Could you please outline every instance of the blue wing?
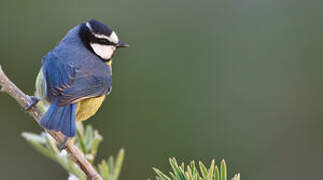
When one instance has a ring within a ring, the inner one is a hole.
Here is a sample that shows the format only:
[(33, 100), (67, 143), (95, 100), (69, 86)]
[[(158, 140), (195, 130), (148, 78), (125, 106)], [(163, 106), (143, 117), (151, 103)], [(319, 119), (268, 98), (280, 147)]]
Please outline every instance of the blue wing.
[[(68, 62), (63, 60), (59, 57), (53, 53), (49, 53), (43, 60), (43, 73), (45, 77), (47, 89), (46, 94), (47, 99), (52, 102), (60, 95), (59, 101), (56, 103), (60, 106), (63, 106), (77, 102), (79, 100), (87, 98), (101, 96), (110, 92), (112, 85), (112, 75), (104, 71), (90, 67), (78, 67), (70, 65)], [(110, 68), (102, 63), (105, 67), (102, 68)], [(110, 69), (108, 72), (111, 72)]]
[(63, 105), (74, 103), (82, 99), (101, 96), (107, 94), (111, 91), (112, 83), (112, 75), (107, 78), (98, 76), (85, 76), (87, 77), (77, 78), (74, 82), (72, 86), (61, 93), (62, 96), (58, 102), (58, 105), (65, 106)]
[(42, 68), (43, 74), (45, 78), (45, 86), (46, 91), (45, 92), (47, 99), (49, 102), (53, 102), (57, 96), (67, 88), (71, 86), (74, 80), (75, 80), (76, 68), (74, 68), (70, 65), (66, 64), (63, 60), (53, 53), (48, 53), (44, 58), (42, 62)]

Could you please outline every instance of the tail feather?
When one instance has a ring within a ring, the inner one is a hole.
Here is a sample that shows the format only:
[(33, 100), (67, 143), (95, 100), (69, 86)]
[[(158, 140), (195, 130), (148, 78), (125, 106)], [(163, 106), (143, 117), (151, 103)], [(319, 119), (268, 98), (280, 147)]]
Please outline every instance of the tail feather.
[(75, 120), (76, 114), (77, 104), (72, 104), (64, 106), (58, 106), (57, 103), (60, 97), (59, 95), (55, 100), (50, 106), (49, 108), (43, 116), (40, 121), (41, 126), (47, 129), (58, 131), (60, 131), (65, 135), (71, 137), (75, 136)]

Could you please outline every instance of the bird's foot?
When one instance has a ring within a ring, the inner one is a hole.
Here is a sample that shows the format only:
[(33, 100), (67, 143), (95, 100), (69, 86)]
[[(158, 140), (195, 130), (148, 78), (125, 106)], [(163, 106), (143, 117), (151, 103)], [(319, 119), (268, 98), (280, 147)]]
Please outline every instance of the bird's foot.
[(62, 144), (58, 145), (58, 149), (61, 151), (65, 149), (67, 145), (69, 138), (68, 136), (65, 136), (64, 141)]
[(23, 109), (26, 111), (30, 110), (30, 109), (36, 105), (40, 100), (40, 98), (36, 96), (28, 96), (31, 101), (31, 103), (26, 107)]

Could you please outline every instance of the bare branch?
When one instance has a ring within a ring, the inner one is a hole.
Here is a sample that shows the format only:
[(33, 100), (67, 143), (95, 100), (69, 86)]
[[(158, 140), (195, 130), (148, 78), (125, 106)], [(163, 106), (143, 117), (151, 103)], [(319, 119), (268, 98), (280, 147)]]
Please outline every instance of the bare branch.
[[(74, 145), (72, 141), (68, 141), (66, 148), (67, 152), (69, 152), (69, 153), (71, 157), (79, 166), (88, 177), (91, 180), (102, 180), (102, 178), (97, 172), (93, 166), (87, 161), (83, 153)], [(2, 69), (0, 64), (0, 81), (1, 91), (8, 94), (14, 99), (23, 107), (27, 107), (30, 102), (30, 98), (25, 94), (11, 81), (9, 79), (5, 74)], [(43, 114), (41, 110), (38, 107), (34, 106), (28, 112), (36, 121), (39, 125), (41, 118)], [(61, 133), (56, 131), (46, 130), (44, 130), (48, 133), (55, 139), (58, 144), (60, 144), (64, 143), (64, 135)]]

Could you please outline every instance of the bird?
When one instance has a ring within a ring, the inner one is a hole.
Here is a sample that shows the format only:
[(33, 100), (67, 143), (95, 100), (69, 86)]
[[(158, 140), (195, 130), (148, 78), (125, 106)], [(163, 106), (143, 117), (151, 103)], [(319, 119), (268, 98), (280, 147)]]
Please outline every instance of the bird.
[(128, 44), (120, 40), (115, 32), (108, 26), (96, 20), (92, 19), (80, 24), (79, 24), (67, 32), (65, 36), (55, 48), (49, 51), (42, 60), (42, 65), (36, 79), (36, 87), (35, 96), (30, 96), (31, 103), (24, 110), (29, 110), (38, 103), (42, 104), (46, 111), (44, 115), (41, 117), (40, 124), (43, 128), (50, 130), (59, 131), (65, 135), (65, 141), (61, 148), (65, 147), (68, 139), (75, 136), (76, 132), (76, 121), (84, 121), (95, 115), (105, 99), (110, 93), (112, 89), (112, 59), (117, 49), (130, 46)]

